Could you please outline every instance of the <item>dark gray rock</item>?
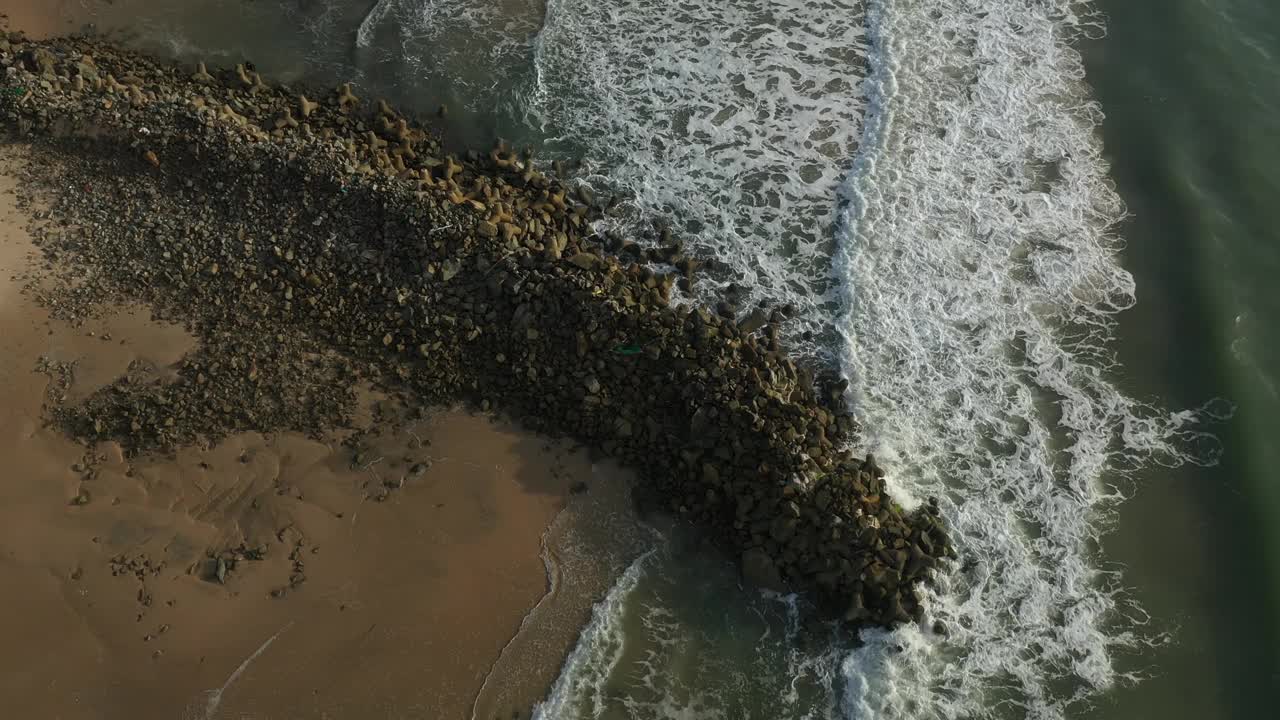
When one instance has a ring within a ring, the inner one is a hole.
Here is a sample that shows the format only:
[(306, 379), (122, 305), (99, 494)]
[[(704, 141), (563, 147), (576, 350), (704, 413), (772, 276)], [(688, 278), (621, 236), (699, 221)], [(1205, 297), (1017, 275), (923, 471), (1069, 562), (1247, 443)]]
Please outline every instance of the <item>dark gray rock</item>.
[(769, 554), (760, 548), (752, 548), (743, 552), (741, 558), (741, 568), (744, 580), (748, 585), (777, 592), (786, 592), (788, 589)]

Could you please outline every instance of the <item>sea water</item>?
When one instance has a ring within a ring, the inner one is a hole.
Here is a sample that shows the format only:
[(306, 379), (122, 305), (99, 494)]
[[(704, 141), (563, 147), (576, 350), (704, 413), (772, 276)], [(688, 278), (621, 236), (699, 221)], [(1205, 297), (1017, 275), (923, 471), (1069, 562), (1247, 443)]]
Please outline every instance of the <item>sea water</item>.
[[(536, 147), (540, 161), (575, 160), (577, 180), (624, 199), (609, 222), (646, 242), (668, 227), (690, 247), (727, 267), (696, 285), (697, 300), (715, 301), (732, 292), (739, 307), (792, 304), (799, 310), (786, 332), (797, 351), (850, 377), (849, 403), (867, 427), (863, 442), (889, 470), (891, 490), (905, 506), (936, 495), (961, 555), (929, 594), (924, 623), (858, 636), (806, 619), (802, 599), (741, 589), (734, 565), (676, 527), (665, 528), (602, 599), (536, 716), (543, 718), (1062, 718), (1105, 712), (1109, 699), (1161, 672), (1171, 647), (1219, 627), (1214, 617), (1151, 617), (1105, 548), (1129, 497), (1142, 487), (1188, 464), (1212, 466), (1222, 449), (1212, 434), (1233, 409), (1220, 385), (1173, 394), (1158, 382), (1134, 382), (1116, 359), (1118, 317), (1142, 312), (1141, 289), (1126, 268), (1125, 230), (1134, 227), (1103, 150), (1104, 110), (1094, 98), (1080, 49), (1106, 47), (1106, 19), (1092, 3), (1059, 0), (424, 0), (149, 3), (119, 0), (96, 16), (103, 30), (126, 29), (134, 42), (189, 59), (247, 60), (287, 80), (353, 79), (360, 91), (391, 98), (427, 114), (446, 104), (445, 137), (460, 145), (488, 143), (494, 135)], [(1209, 676), (1204, 659), (1178, 666), (1184, 688)], [(205, 16), (256, 28), (235, 36)], [(1158, 564), (1159, 549), (1135, 551), (1124, 554)], [(1242, 358), (1255, 358), (1247, 338), (1231, 344)], [(1263, 33), (1250, 41), (1265, 51), (1276, 37)], [(1171, 575), (1137, 569), (1154, 584)], [(1162, 517), (1131, 521), (1162, 529)], [(1236, 592), (1253, 586), (1230, 576)]]
[[(1191, 413), (1168, 413), (1125, 396), (1110, 380), (1113, 317), (1136, 301), (1133, 280), (1119, 264), (1116, 227), (1125, 209), (1110, 183), (1095, 133), (1103, 116), (1089, 96), (1075, 42), (1102, 23), (1079, 3), (877, 0), (866, 3), (579, 3), (558, 0), (536, 44), (540, 84), (530, 114), (581, 143), (648, 211), (681, 222), (696, 247), (730, 262), (756, 299), (798, 305), (811, 326), (834, 328), (834, 346), (811, 349), (819, 357), (833, 356), (852, 381), (849, 401), (868, 429), (868, 446), (891, 466), (891, 490), (907, 504), (928, 494), (940, 497), (964, 562), (945, 575), (921, 626), (864, 634), (858, 648), (795, 649), (784, 632), (744, 653), (691, 612), (635, 625), (637, 597), (663, 596), (659, 585), (679, 571), (652, 558), (637, 565), (601, 609), (540, 715), (547, 718), (624, 716), (643, 701), (641, 717), (742, 717), (743, 688), (727, 670), (691, 679), (677, 670), (699, 633), (712, 633), (700, 646), (743, 671), (770, 656), (772, 672), (748, 672), (764, 695), (744, 713), (753, 717), (1059, 717), (1128, 678), (1116, 671), (1113, 654), (1160, 642), (1143, 631), (1140, 614), (1122, 603), (1120, 576), (1102, 565), (1098, 545), (1127, 473), (1148, 464), (1213, 459)], [(765, 636), (779, 613), (760, 607), (759, 621), (734, 624)], [(801, 686), (780, 694), (767, 679), (796, 680)], [(928, 629), (941, 620), (946, 636)]]

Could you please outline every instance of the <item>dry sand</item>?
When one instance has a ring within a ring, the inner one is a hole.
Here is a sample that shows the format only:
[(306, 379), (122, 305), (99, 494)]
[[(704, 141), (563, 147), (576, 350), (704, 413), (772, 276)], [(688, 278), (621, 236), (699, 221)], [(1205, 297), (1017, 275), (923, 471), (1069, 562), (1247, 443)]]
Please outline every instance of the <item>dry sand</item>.
[[(358, 463), (333, 434), (323, 442), (296, 435), (239, 434), (211, 448), (185, 448), (172, 457), (125, 458), (114, 442), (87, 449), (43, 424), (44, 406), (65, 393), (68, 403), (133, 369), (160, 383), (193, 342), (181, 328), (153, 322), (144, 308), (112, 308), (78, 328), (53, 319), (24, 289), (37, 257), (14, 199), (10, 173), (20, 147), (0, 146), (0, 520), (0, 705), (13, 718), (467, 718), (485, 677), (548, 587), (539, 541), (566, 503), (606, 504), (625, 515), (626, 493), (616, 470), (595, 467), (581, 454), (483, 417), (450, 411), (374, 433)], [(526, 709), (556, 673), (590, 602), (578, 597), (572, 617), (542, 644), (536, 669), (506, 657), (524, 676), (515, 695)], [(209, 577), (209, 555), (237, 547), (266, 550), (263, 559), (236, 562), (222, 584)], [(42, 358), (77, 363), (66, 385), (36, 372)], [(380, 428), (373, 418), (402, 412), (388, 400), (368, 395), (366, 426)], [(587, 593), (600, 593), (610, 580), (603, 577), (584, 586)], [(592, 490), (570, 497), (569, 487), (581, 481)], [(430, 468), (417, 475), (410, 469), (429, 460)]]
[(7, 17), (8, 27), (21, 30), (30, 36), (40, 38), (69, 32), (75, 29), (74, 21), (70, 19), (69, 10), (80, 9), (79, 3), (72, 0), (0, 0), (0, 15)]

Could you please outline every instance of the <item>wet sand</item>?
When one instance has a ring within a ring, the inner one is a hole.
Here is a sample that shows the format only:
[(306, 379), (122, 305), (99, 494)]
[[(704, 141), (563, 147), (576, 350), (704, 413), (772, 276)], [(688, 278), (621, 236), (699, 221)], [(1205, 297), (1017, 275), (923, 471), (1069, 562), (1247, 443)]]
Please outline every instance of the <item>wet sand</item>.
[[(78, 328), (53, 319), (24, 289), (37, 257), (13, 196), (12, 166), (21, 147), (0, 147), (0, 493), (0, 618), (0, 703), (12, 717), (106, 718), (467, 717), (487, 675), (530, 611), (549, 591), (540, 541), (566, 503), (626, 504), (626, 492), (600, 492), (621, 483), (616, 470), (593, 466), (586, 456), (499, 422), (453, 410), (417, 419), (389, 399), (366, 392), (363, 451), (358, 459), (341, 444), (342, 432), (317, 440), (293, 434), (238, 434), (211, 448), (186, 447), (171, 457), (126, 458), (114, 442), (87, 449), (44, 424), (48, 401), (72, 402), (127, 372), (161, 383), (193, 342), (180, 327), (153, 322), (145, 308), (110, 308)], [(558, 671), (558, 660), (517, 693), (525, 710)], [(541, 662), (563, 658), (577, 633), (562, 628)], [(66, 380), (36, 372), (42, 360), (76, 363)], [(577, 482), (594, 489), (571, 495)], [(224, 558), (220, 583), (216, 557)]]

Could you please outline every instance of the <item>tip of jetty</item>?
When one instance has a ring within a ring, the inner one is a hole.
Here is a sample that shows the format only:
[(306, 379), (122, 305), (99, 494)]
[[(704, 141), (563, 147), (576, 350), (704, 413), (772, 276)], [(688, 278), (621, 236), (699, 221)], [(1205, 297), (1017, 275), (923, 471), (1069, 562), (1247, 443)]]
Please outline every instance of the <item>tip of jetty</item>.
[[(503, 146), (461, 157), (446, 156), (432, 130), (380, 101), (362, 100), (350, 83), (327, 89), (284, 87), (247, 69), (173, 65), (79, 37), (35, 42), (14, 34), (0, 39), (0, 127), (55, 156), (67, 181), (52, 208), (68, 228), (44, 249), (94, 269), (81, 293), (115, 293), (179, 313), (202, 340), (200, 353), (172, 383), (115, 386), (60, 414), (66, 429), (87, 440), (113, 438), (134, 449), (166, 447), (241, 429), (271, 430), (341, 420), (342, 383), (354, 374), (373, 375), (426, 403), (465, 402), (517, 416), (530, 428), (579, 439), (636, 469), (649, 497), (705, 529), (740, 560), (745, 579), (766, 589), (803, 591), (852, 623), (889, 625), (921, 618), (920, 585), (952, 550), (933, 503), (908, 514), (889, 498), (877, 462), (846, 451), (858, 430), (842, 399), (847, 383), (796, 365), (778, 339), (778, 309), (703, 308), (671, 303), (676, 285), (687, 289), (705, 263), (668, 236), (646, 246), (599, 237), (592, 224), (606, 208), (566, 177), (534, 168), (528, 155)], [(267, 400), (309, 365), (284, 358), (292, 342), (333, 364), (303, 413)]]

